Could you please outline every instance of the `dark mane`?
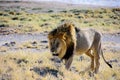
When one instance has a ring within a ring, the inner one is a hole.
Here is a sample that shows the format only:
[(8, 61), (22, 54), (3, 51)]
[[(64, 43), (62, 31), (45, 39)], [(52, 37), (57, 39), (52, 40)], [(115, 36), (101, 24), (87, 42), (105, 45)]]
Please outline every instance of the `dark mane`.
[(81, 30), (77, 27), (75, 27), (75, 31), (78, 32)]
[(55, 29), (54, 29), (48, 34), (50, 34), (54, 36), (57, 32), (57, 28)]
[(49, 34), (53, 35), (53, 36), (58, 33), (61, 32), (67, 32), (69, 35), (70, 32), (68, 28), (69, 25), (73, 25), (73, 27), (75, 27), (75, 31), (78, 32), (81, 30), (79, 28), (74, 25), (76, 24), (74, 24), (70, 22), (64, 22), (64, 23), (60, 25), (56, 28), (52, 30)]
[(67, 47), (66, 53), (65, 54), (62, 59), (64, 59), (68, 60), (71, 56), (73, 56), (74, 47), (74, 43), (71, 43), (71, 45)]

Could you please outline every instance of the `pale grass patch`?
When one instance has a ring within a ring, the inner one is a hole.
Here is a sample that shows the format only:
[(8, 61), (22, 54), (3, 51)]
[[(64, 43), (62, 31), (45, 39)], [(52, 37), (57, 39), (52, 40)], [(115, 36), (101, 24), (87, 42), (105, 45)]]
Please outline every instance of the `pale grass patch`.
[[(32, 71), (29, 70), (33, 67), (39, 66), (38, 67), (42, 66), (43, 67), (47, 66), (49, 67), (48, 63), (49, 64), (47, 59), (50, 58), (50, 55), (47, 53), (34, 54), (30, 53), (25, 53), (25, 52), (21, 50), (21, 51), (14, 53), (12, 53), (0, 54), (0, 63), (1, 61), (0, 66), (0, 73), (1, 75), (6, 74), (10, 74), (12, 76), (12, 80), (21, 80), (25, 79), (30, 80), (36, 80), (34, 79), (38, 77), (39, 79), (39, 75)], [(34, 63), (39, 60), (41, 60), (45, 61), (42, 65), (40, 64)], [(27, 63), (23, 62), (25, 61), (18, 63), (19, 59), (20, 60), (24, 60), (29, 62)], [(46, 65), (44, 64), (47, 63)]]
[(83, 54), (82, 56), (83, 58), (81, 61), (80, 56), (81, 55), (75, 55), (73, 60), (72, 67), (73, 65), (76, 69), (77, 70), (81, 72), (82, 71), (87, 71), (90, 67), (91, 61), (89, 57)]
[(2, 46), (0, 46), (0, 50), (3, 52), (9, 49), (7, 48), (9, 47)]

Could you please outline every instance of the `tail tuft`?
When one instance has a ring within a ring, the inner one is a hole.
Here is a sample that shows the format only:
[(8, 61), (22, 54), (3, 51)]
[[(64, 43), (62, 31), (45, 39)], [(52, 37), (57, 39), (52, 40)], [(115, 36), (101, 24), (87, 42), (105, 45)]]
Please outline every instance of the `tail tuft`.
[(112, 67), (112, 65), (107, 62), (106, 62), (111, 69)]

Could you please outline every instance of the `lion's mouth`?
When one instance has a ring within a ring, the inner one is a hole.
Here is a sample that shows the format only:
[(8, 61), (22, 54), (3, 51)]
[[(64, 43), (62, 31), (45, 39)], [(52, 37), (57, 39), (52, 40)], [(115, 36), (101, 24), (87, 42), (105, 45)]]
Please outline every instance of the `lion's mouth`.
[(58, 54), (53, 54), (53, 56), (58, 56)]

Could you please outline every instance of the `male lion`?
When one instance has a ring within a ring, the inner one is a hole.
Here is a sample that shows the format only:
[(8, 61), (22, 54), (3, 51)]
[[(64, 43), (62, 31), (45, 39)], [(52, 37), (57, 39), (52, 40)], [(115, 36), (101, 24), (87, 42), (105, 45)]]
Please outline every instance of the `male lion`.
[[(98, 32), (92, 29), (82, 30), (77, 28), (73, 23), (69, 22), (65, 22), (65, 23), (61, 25), (49, 33), (48, 36), (50, 48), (51, 53), (52, 51), (53, 56), (57, 56), (61, 59), (63, 60), (64, 58), (65, 62), (65, 66), (68, 70), (72, 62), (74, 54), (78, 54), (79, 55), (84, 53), (91, 58), (91, 70), (95, 72), (96, 74), (98, 71), (100, 63), (99, 61), (100, 57), (99, 54), (101, 53), (103, 58), (106, 64), (107, 63), (112, 69), (112, 67), (105, 59), (103, 55), (103, 52), (101, 48), (101, 34)], [(95, 66), (94, 64), (95, 61)]]

